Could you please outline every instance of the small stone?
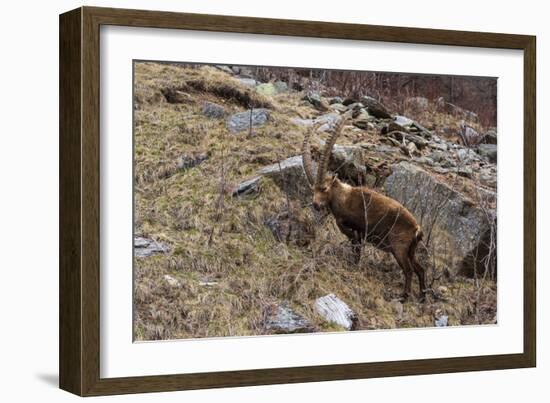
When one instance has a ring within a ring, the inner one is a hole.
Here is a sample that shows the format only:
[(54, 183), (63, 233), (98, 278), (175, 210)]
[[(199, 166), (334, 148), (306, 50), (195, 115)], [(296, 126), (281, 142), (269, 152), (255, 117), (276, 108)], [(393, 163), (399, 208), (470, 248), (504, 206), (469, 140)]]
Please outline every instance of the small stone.
[(394, 122), (399, 125), (403, 127), (407, 127), (413, 125), (414, 123), (415, 122), (411, 119), (404, 116), (396, 115), (394, 118)]
[(391, 118), (391, 114), (389, 112), (386, 107), (377, 100), (371, 97), (367, 96), (363, 96), (361, 99), (361, 103), (366, 107), (370, 115), (380, 119), (386, 119)]
[(250, 128), (250, 122), (252, 121), (252, 127), (256, 127), (264, 125), (268, 120), (270, 115), (269, 110), (262, 108), (252, 109), (252, 120), (251, 118), (251, 110), (245, 112), (237, 113), (229, 117), (226, 123), (226, 125), (230, 132), (235, 133), (251, 129)]
[(170, 249), (166, 244), (149, 239), (144, 237), (136, 236), (134, 239), (134, 254), (136, 258), (143, 258), (151, 256), (155, 254), (164, 253), (168, 253)]
[(165, 280), (171, 287), (180, 287), (181, 285), (180, 281), (173, 277), (167, 274), (163, 276)]
[(312, 331), (312, 327), (306, 319), (292, 310), (287, 302), (283, 302), (281, 305), (273, 306), (268, 309), (268, 318), (264, 326), (275, 333), (300, 333)]
[(447, 315), (441, 315), (435, 319), (435, 326), (438, 327), (447, 327), (448, 325), (448, 319), (449, 319)]
[(258, 176), (242, 182), (238, 185), (236, 187), (232, 192), (232, 197), (241, 196), (245, 196), (254, 194), (258, 193), (259, 189), (260, 176)]
[(328, 321), (336, 324), (348, 330), (352, 330), (356, 326), (357, 320), (357, 315), (350, 309), (348, 305), (333, 294), (330, 294), (320, 298), (315, 301), (315, 308), (318, 314)]
[(177, 168), (181, 170), (186, 170), (197, 166), (208, 159), (208, 154), (206, 153), (202, 153), (195, 156), (191, 155), (183, 155), (178, 159)]
[(202, 113), (206, 116), (211, 118), (220, 119), (224, 117), (226, 112), (224, 107), (215, 103), (209, 102), (205, 102), (203, 106)]
[(485, 158), (489, 161), (495, 163), (497, 162), (497, 145), (495, 144), (479, 144), (477, 148), (477, 150), (478, 154)]

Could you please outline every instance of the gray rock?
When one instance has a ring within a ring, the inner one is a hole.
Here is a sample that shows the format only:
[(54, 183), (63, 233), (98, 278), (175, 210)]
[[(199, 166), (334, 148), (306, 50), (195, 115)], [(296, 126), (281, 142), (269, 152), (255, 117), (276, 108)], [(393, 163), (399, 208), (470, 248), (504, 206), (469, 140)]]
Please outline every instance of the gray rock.
[(435, 163), (435, 161), (431, 158), (427, 156), (420, 156), (422, 157), (417, 157), (413, 158), (414, 161), (423, 165), (433, 166)]
[(446, 143), (429, 142), (428, 145), (431, 148), (442, 151), (447, 151), (448, 149), (448, 147)]
[[(251, 111), (245, 111), (247, 112), (242, 112), (230, 116), (226, 122), (226, 125), (230, 132), (235, 133), (247, 130), (249, 130), (250, 126), (251, 116)], [(260, 108), (258, 109), (253, 109), (252, 114), (252, 127), (262, 126), (268, 121), (270, 113), (268, 109)]]
[[(419, 167), (407, 162), (402, 162), (394, 167), (392, 174), (386, 178), (385, 185), (386, 194), (400, 202), (413, 214), (422, 228), (427, 242), (429, 237), (430, 249), (436, 251), (435, 257), (438, 264), (448, 266), (454, 274), (472, 275), (475, 268), (479, 273), (485, 262), (491, 262), (493, 255), (486, 259), (489, 252), (488, 243), (488, 237), (496, 229), (496, 211), (488, 206), (482, 208), (467, 197)], [(493, 192), (486, 191), (488, 199)], [(489, 271), (494, 271), (495, 267), (491, 267)]]
[(276, 94), (277, 90), (274, 84), (270, 83), (264, 83), (256, 86), (256, 91), (261, 94), (267, 96), (272, 96)]
[(322, 100), (321, 95), (317, 92), (310, 91), (302, 99), (310, 103), (314, 106), (317, 107), (321, 107), (322, 105)]
[(295, 124), (299, 126), (306, 127), (310, 127), (315, 124), (321, 125), (317, 130), (320, 132), (326, 131), (332, 128), (339, 119), (339, 113), (332, 112), (318, 117), (314, 119), (291, 118), (290, 121)]
[(195, 155), (186, 155), (188, 154), (183, 155), (178, 159), (177, 168), (181, 170), (186, 170), (197, 166), (208, 159), (208, 153), (202, 153)]
[(258, 193), (259, 189), (259, 185), (261, 177), (257, 176), (242, 182), (236, 186), (231, 195), (235, 197), (240, 196), (246, 196)]
[(144, 237), (136, 236), (134, 239), (134, 256), (137, 258), (143, 258), (162, 253), (168, 253), (170, 250), (169, 246), (161, 242), (158, 242)]
[(226, 113), (224, 107), (218, 104), (209, 102), (205, 102), (203, 106), (202, 111), (203, 115), (204, 115), (211, 118), (220, 119), (224, 117)]
[(372, 122), (371, 124), (372, 117), (367, 113), (362, 113), (355, 117), (353, 121), (353, 125), (361, 129), (367, 130), (372, 128)]
[(358, 112), (365, 109), (365, 105), (362, 104), (364, 103), (359, 102), (355, 102), (353, 103), (345, 106), (349, 109), (348, 110), (356, 111)]
[(255, 79), (246, 77), (236, 77), (236, 81), (237, 80), (242, 84), (249, 87), (255, 87), (259, 84)]
[(288, 84), (282, 81), (277, 81), (273, 84), (275, 88), (277, 93), (289, 92), (288, 91), (289, 89)]
[(315, 309), (319, 315), (329, 322), (334, 323), (348, 330), (354, 329), (357, 323), (357, 315), (350, 309), (348, 305), (333, 294), (331, 294), (318, 298), (315, 302)]
[(415, 122), (411, 119), (404, 116), (396, 115), (394, 118), (394, 122), (399, 125), (403, 127), (408, 128), (413, 125), (414, 125)]
[(435, 162), (439, 163), (447, 158), (447, 154), (444, 152), (437, 150), (427, 156)]
[(425, 139), (418, 135), (409, 133), (399, 130), (399, 126), (392, 122), (388, 127), (389, 131), (388, 136), (397, 140), (402, 143), (403, 139), (409, 142), (414, 144), (418, 149), (423, 149), (430, 143)]
[(314, 119), (314, 124), (321, 124), (321, 125), (318, 129), (319, 132), (323, 132), (332, 129), (337, 122), (338, 122), (340, 118), (338, 113), (331, 113), (323, 115), (322, 115)]
[(347, 107), (340, 103), (332, 103), (334, 104), (330, 104), (329, 108), (332, 110), (342, 113), (345, 113), (348, 109)]
[(470, 178), (472, 178), (473, 174), (473, 172), (472, 168), (465, 166), (461, 166), (463, 167), (458, 167), (453, 170), (453, 172), (454, 172), (460, 176)]
[(343, 99), (340, 97), (334, 97), (329, 99), (329, 104), (343, 104)]
[(438, 327), (447, 327), (448, 325), (448, 316), (446, 315), (441, 315), (435, 319), (435, 326)]
[(311, 191), (303, 169), (302, 156), (298, 154), (298, 156), (291, 157), (274, 164), (261, 168), (258, 172), (258, 174), (271, 178), (283, 191), (288, 192), (289, 197), (305, 200), (311, 197)]
[(484, 134), (481, 140), (481, 143), (488, 144), (497, 144), (497, 131), (494, 129), (490, 129)]
[(387, 125), (382, 128), (381, 133), (381, 134), (385, 134), (390, 133), (396, 131), (408, 133), (408, 129), (403, 126), (402, 126), (397, 123), (392, 121)]
[(361, 99), (361, 103), (368, 109), (369, 114), (377, 118), (384, 119), (391, 118), (391, 114), (389, 112), (386, 107), (377, 100), (369, 96), (363, 96)]
[(479, 157), (477, 153), (471, 149), (467, 148), (459, 148), (456, 150), (456, 154), (459, 160), (460, 161), (465, 164), (469, 164), (477, 160), (479, 160)]
[(477, 150), (478, 154), (485, 158), (489, 161), (495, 163), (497, 162), (497, 145), (495, 144), (480, 144), (477, 146)]
[(216, 65), (215, 67), (219, 70), (220, 70), (228, 74), (229, 74), (233, 75), (233, 71), (229, 66), (225, 65)]
[(269, 308), (267, 313), (268, 315), (265, 325), (266, 329), (276, 333), (295, 333), (310, 332), (312, 328), (311, 324), (302, 316), (292, 310), (287, 302), (285, 302), (280, 305)]
[(463, 122), (461, 124), (461, 130), (459, 133), (465, 146), (471, 146), (476, 144), (480, 142), (481, 136), (475, 129), (467, 125)]

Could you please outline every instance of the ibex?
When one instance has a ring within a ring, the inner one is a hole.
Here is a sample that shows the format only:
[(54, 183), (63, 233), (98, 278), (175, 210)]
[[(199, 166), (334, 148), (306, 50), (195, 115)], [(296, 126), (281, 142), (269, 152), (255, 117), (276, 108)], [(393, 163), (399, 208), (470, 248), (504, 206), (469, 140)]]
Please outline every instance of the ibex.
[(416, 248), (423, 235), (420, 227), (411, 213), (400, 203), (365, 186), (352, 186), (339, 180), (337, 176), (327, 174), (328, 166), (333, 147), (347, 120), (345, 114), (336, 125), (325, 145), (318, 164), (317, 174), (314, 178), (310, 145), (311, 130), (305, 136), (302, 153), (304, 170), (308, 181), (313, 190), (313, 205), (316, 210), (328, 209), (332, 214), (340, 231), (350, 239), (356, 254), (356, 261), (359, 261), (362, 248), (365, 241), (372, 244), (379, 249), (391, 253), (403, 271), (405, 278), (404, 291), (401, 298), (405, 301), (411, 292), (412, 271), (418, 276), (422, 300), (426, 293), (425, 277), (425, 271), (415, 258)]

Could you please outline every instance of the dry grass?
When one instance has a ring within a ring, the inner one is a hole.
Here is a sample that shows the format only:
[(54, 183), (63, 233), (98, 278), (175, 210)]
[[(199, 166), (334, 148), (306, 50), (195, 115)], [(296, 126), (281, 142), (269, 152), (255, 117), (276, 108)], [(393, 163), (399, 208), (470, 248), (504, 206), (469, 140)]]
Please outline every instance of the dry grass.
[[(220, 205), (221, 166), (224, 171), (225, 190), (251, 176), (262, 166), (300, 153), (303, 131), (288, 120), (293, 117), (316, 115), (315, 111), (301, 101), (298, 94), (280, 94), (268, 99), (243, 87), (227, 74), (210, 67), (199, 69), (152, 63), (136, 63), (135, 69), (135, 233), (170, 244), (171, 253), (135, 260), (135, 335), (137, 340), (266, 334), (265, 317), (269, 306), (288, 301), (291, 308), (309, 320), (317, 331), (341, 330), (324, 322), (312, 309), (316, 298), (333, 293), (346, 302), (359, 316), (359, 329), (433, 326), (436, 312), (447, 314), (451, 325), (493, 322), (497, 291), (493, 282), (481, 283), (481, 310), (474, 306), (478, 288), (467, 279), (443, 280), (436, 283), (447, 287), (445, 299), (422, 304), (414, 300), (402, 306), (392, 299), (402, 290), (402, 273), (388, 256), (367, 248), (359, 266), (352, 263), (348, 244), (330, 217), (317, 224), (308, 207), (293, 199), (290, 214), (315, 230), (314, 236), (285, 243), (277, 241), (265, 223), (266, 219), (288, 211), (286, 194), (268, 178), (262, 178), (259, 194), (250, 197), (234, 198), (228, 191), (223, 194), (223, 210)], [(267, 125), (254, 128), (254, 135), (230, 134), (225, 127), (224, 120), (208, 119), (200, 113), (204, 100), (222, 104), (230, 113), (244, 111), (246, 102), (270, 107), (273, 111)], [(207, 152), (209, 158), (197, 167), (183, 170), (176, 167), (180, 155), (194, 155)], [(169, 102), (165, 97), (166, 89), (177, 90), (178, 103)], [(165, 279), (165, 274), (179, 280), (179, 286), (172, 286)], [(355, 132), (349, 131), (345, 141), (354, 142)]]

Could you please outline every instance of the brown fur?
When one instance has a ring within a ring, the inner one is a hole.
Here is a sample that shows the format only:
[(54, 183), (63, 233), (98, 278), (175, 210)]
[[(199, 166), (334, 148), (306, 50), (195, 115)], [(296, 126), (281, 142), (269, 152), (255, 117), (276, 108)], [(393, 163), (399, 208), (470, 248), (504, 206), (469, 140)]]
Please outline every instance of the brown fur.
[(350, 240), (356, 252), (357, 261), (359, 258), (363, 244), (367, 242), (384, 251), (392, 253), (405, 275), (405, 283), (403, 297), (406, 298), (411, 292), (411, 281), (413, 272), (417, 273), (421, 293), (424, 297), (425, 289), (425, 271), (415, 258), (415, 254), (418, 243), (422, 238), (422, 230), (411, 213), (398, 202), (367, 187), (353, 187), (342, 182), (335, 177), (329, 176), (320, 184), (314, 186), (313, 206), (317, 209), (328, 208), (334, 217), (339, 228)]

